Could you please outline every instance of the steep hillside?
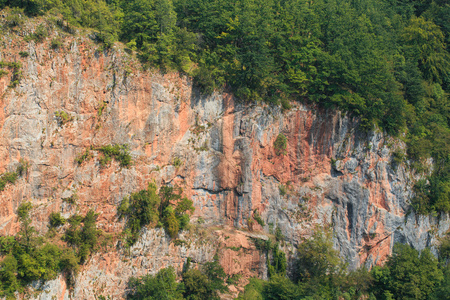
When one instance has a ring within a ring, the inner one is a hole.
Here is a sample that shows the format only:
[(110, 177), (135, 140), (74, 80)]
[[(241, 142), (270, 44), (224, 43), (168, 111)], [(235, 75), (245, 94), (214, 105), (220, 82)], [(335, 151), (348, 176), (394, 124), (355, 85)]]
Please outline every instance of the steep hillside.
[[(92, 255), (77, 273), (71, 292), (62, 276), (41, 286), (44, 292), (34, 295), (38, 299), (92, 299), (96, 296), (124, 297), (128, 277), (158, 272), (163, 267), (172, 266), (180, 273), (188, 257), (200, 264), (212, 260), (216, 253), (227, 274), (244, 275), (235, 288), (230, 286), (231, 294), (236, 294), (251, 276), (267, 277), (266, 259), (249, 238), (266, 239), (279, 228), (285, 240), (284, 248), (290, 258), (302, 237), (310, 236), (316, 226), (330, 226), (334, 232), (334, 245), (352, 268), (382, 264), (397, 242), (406, 243), (419, 250), (436, 246), (436, 238), (449, 229), (450, 221), (447, 215), (417, 216), (411, 208), (412, 186), (418, 178), (405, 162), (394, 159), (398, 150), (404, 151), (405, 144), (378, 131), (365, 133), (358, 130), (358, 120), (337, 111), (325, 110), (313, 105), (294, 104), (292, 109), (283, 111), (277, 106), (242, 104), (229, 93), (201, 95), (189, 79), (176, 73), (162, 74), (156, 71), (143, 71), (140, 63), (119, 44), (106, 51), (84, 34), (70, 35), (54, 28), (49, 36), (41, 40), (23, 39), (24, 33), (36, 31), (37, 21), (25, 23), (23, 30), (3, 35), (1, 42), (0, 61), (21, 63), (4, 69), (9, 73), (0, 78), (0, 173), (15, 171), (21, 160), (29, 164), (26, 174), (0, 191), (0, 231), (2, 235), (14, 235), (20, 230), (16, 211), (21, 203), (30, 201), (32, 224), (41, 235), (47, 233), (49, 214), (59, 212), (66, 218), (76, 213), (83, 215), (92, 209), (98, 214), (97, 227), (110, 237), (98, 253)], [(128, 249), (124, 249), (121, 234), (125, 221), (118, 218), (117, 208), (124, 197), (147, 187), (151, 181), (159, 186), (178, 185), (193, 202), (195, 210), (191, 219), (191, 228), (180, 233), (179, 239), (171, 239), (163, 229), (143, 229), (137, 243)], [(100, 147), (108, 145), (127, 145), (132, 158), (131, 166), (123, 166), (113, 158), (110, 163), (103, 163)], [(91, 156), (79, 163), (75, 160), (89, 148)]]

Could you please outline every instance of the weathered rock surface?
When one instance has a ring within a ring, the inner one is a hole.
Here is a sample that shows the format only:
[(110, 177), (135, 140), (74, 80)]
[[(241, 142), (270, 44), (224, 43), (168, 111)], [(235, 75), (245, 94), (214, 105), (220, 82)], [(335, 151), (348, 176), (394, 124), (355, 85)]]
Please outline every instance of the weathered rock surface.
[[(77, 276), (74, 289), (70, 294), (62, 277), (45, 283), (38, 299), (68, 299), (70, 295), (75, 299), (93, 299), (95, 295), (109, 295), (114, 299), (123, 297), (128, 277), (157, 272), (160, 268), (171, 265), (180, 271), (188, 256), (200, 263), (211, 260), (219, 247), (222, 265), (229, 274), (241, 273), (244, 277), (265, 276), (265, 259), (248, 240), (247, 227), (264, 235), (279, 227), (289, 243), (295, 246), (302, 236), (308, 236), (316, 225), (333, 226), (335, 246), (347, 260), (351, 268), (382, 263), (396, 242), (407, 243), (418, 249), (435, 246), (436, 237), (448, 230), (450, 223), (448, 216), (432, 217), (418, 217), (410, 209), (411, 187), (416, 177), (404, 164), (394, 168), (391, 162), (392, 149), (405, 146), (377, 132), (359, 133), (355, 120), (339, 112), (298, 104), (289, 112), (263, 105), (241, 105), (229, 94), (200, 95), (187, 78), (174, 73), (163, 75), (156, 72), (142, 71), (140, 65), (120, 48), (105, 52), (95, 51), (97, 45), (85, 38), (67, 37), (61, 49), (49, 50), (49, 41), (39, 44), (4, 38), (1, 59), (7, 61), (21, 60), (23, 77), (17, 88), (8, 88), (10, 78), (2, 77), (0, 83), (0, 173), (14, 169), (22, 157), (29, 162), (30, 167), (26, 176), (0, 193), (0, 234), (14, 234), (18, 231), (17, 208), (22, 201), (33, 202), (33, 225), (42, 233), (47, 230), (48, 216), (52, 211), (61, 211), (66, 217), (76, 212), (84, 213), (93, 208), (99, 215), (99, 227), (106, 233), (120, 233), (124, 224), (116, 217), (116, 208), (124, 196), (144, 188), (153, 180), (158, 184), (179, 184), (194, 202), (196, 209), (192, 221), (203, 220), (204, 224), (180, 236), (189, 244), (176, 246), (161, 230), (147, 229), (129, 253), (112, 248), (94, 255)], [(74, 159), (86, 149), (109, 144), (127, 144), (133, 156), (133, 166), (122, 169), (116, 161), (101, 169), (96, 151), (92, 159), (80, 165)], [(287, 137), (286, 154), (275, 155), (274, 142), (280, 133)], [(58, 111), (65, 111), (72, 119), (64, 124), (54, 115)], [(264, 227), (253, 221), (249, 223), (256, 210), (265, 222)], [(77, 194), (77, 204), (69, 204), (61, 200)], [(29, 51), (29, 58), (20, 58), (18, 51)], [(231, 227), (246, 229), (239, 232)]]

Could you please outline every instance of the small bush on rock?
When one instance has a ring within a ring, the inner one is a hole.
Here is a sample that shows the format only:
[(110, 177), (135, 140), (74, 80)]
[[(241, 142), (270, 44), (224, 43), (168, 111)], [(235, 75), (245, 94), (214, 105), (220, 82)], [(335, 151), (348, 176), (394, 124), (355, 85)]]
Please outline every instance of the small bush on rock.
[(287, 139), (284, 134), (280, 133), (277, 137), (274, 143), (275, 154), (278, 156), (281, 155), (286, 155), (287, 141)]

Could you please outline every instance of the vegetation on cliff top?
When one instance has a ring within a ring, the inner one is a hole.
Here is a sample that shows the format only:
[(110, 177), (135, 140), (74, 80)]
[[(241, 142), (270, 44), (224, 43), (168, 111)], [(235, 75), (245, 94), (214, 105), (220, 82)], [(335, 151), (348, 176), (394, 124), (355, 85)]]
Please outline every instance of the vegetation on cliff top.
[[(450, 56), (448, 50), (450, 31), (448, 19), (450, 4), (443, 0), (416, 1), (382, 0), (350, 1), (322, 0), (235, 0), (87, 0), (0, 0), (0, 9), (9, 6), (14, 8), (7, 17), (6, 27), (17, 28), (23, 24), (24, 12), (29, 16), (51, 14), (59, 26), (70, 32), (75, 25), (96, 29), (98, 40), (110, 47), (115, 40), (122, 40), (130, 50), (136, 50), (143, 64), (166, 70), (175, 69), (194, 77), (197, 84), (206, 92), (226, 88), (243, 100), (281, 103), (284, 109), (288, 109), (290, 100), (315, 102), (325, 107), (337, 107), (360, 117), (362, 128), (371, 128), (375, 124), (394, 135), (405, 132), (404, 138), (408, 145), (408, 155), (418, 171), (428, 157), (434, 158), (434, 173), (415, 186), (416, 196), (412, 204), (418, 213), (450, 212), (450, 172), (449, 167), (450, 113), (448, 95), (450, 88)], [(41, 25), (30, 38), (43, 39), (46, 31)], [(17, 75), (12, 82), (17, 85)]]

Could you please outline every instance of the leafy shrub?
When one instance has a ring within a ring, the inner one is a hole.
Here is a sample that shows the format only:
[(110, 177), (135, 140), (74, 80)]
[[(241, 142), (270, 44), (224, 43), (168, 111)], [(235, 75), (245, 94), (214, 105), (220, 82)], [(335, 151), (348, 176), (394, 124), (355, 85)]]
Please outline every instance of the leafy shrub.
[(279, 186), (280, 196), (285, 196), (287, 193), (287, 189), (285, 185), (280, 184)]
[(46, 37), (48, 37), (49, 34), (47, 28), (42, 24), (41, 24), (37, 26), (36, 29), (33, 34), (29, 37), (37, 43), (39, 43), (43, 42)]
[(283, 234), (282, 233), (281, 229), (277, 226), (276, 230), (275, 231), (275, 237), (277, 242), (283, 241), (285, 238)]
[(188, 213), (192, 213), (194, 209), (192, 201), (185, 197), (181, 197), (182, 189), (165, 186), (161, 187), (158, 195), (157, 188), (154, 183), (149, 183), (148, 189), (131, 194), (130, 197), (125, 197), (117, 209), (119, 217), (127, 219), (126, 228), (124, 231), (128, 246), (136, 242), (141, 228), (147, 225), (156, 226), (161, 222), (167, 232), (171, 238), (175, 238), (178, 234), (179, 230), (184, 230), (190, 221)]
[(17, 80), (12, 80), (8, 86), (9, 88), (13, 88), (17, 87), (17, 86), (19, 83), (19, 81)]
[[(20, 62), (10, 62), (0, 61), (0, 68), (8, 67), (8, 68), (12, 70), (12, 78), (9, 85), (8, 86), (9, 88), (13, 88), (17, 86), (21, 80), (22, 76), (21, 68), (22, 66)], [(0, 70), (0, 77), (7, 74), (4, 70)]]
[(177, 168), (181, 166), (183, 163), (181, 159), (177, 157), (175, 157), (172, 162), (172, 165)]
[(19, 54), (22, 58), (25, 58), (29, 56), (29, 53), (26, 51), (20, 51)]
[(101, 101), (99, 105), (99, 107), (97, 113), (98, 117), (101, 117), (105, 108), (106, 108), (107, 103), (105, 101)]
[(184, 240), (177, 239), (173, 241), (173, 244), (176, 246), (184, 246), (189, 244), (188, 242)]
[(430, 193), (429, 186), (426, 179), (421, 179), (415, 183), (414, 188), (415, 195), (414, 196), (411, 200), (411, 204), (415, 211), (419, 214), (428, 214), (432, 208), (432, 206), (430, 202)]
[(399, 166), (405, 159), (405, 153), (400, 149), (396, 149), (398, 150), (393, 151), (392, 156), (392, 163), (394, 167)]
[(218, 262), (218, 258), (216, 256), (214, 260), (215, 261), (206, 263), (201, 270), (195, 269), (187, 270), (183, 275), (183, 279), (184, 291), (183, 296), (187, 299), (220, 299), (217, 292), (224, 292), (228, 290), (224, 283), (226, 276), (225, 272)]
[(91, 159), (92, 157), (92, 155), (89, 149), (84, 150), (86, 151), (80, 153), (75, 159), (75, 162), (77, 162), (79, 166), (80, 165), (85, 161), (87, 161)]
[(27, 174), (29, 166), (29, 162), (21, 158), (19, 161), (19, 164), (16, 170), (17, 175), (21, 177)]
[(280, 155), (286, 155), (287, 141), (287, 139), (284, 134), (280, 133), (277, 137), (274, 143), (274, 146), (275, 154), (279, 156)]
[(180, 225), (179, 221), (176, 216), (174, 210), (172, 206), (167, 206), (164, 210), (163, 217), (164, 215), (164, 227), (171, 238), (175, 238), (178, 234), (179, 228), (180, 230)]
[[(266, 299), (300, 299), (300, 290), (298, 286), (297, 286), (291, 281), (283, 275), (276, 274), (271, 277), (270, 281), (265, 284), (262, 293)], [(317, 299), (327, 299), (325, 298), (321, 298), (317, 297)]]
[(49, 221), (50, 227), (54, 227), (53, 228), (61, 226), (65, 224), (66, 220), (66, 219), (61, 216), (60, 212), (52, 212), (49, 217)]
[[(245, 287), (244, 292), (239, 294), (238, 300), (263, 300), (263, 291), (266, 283), (264, 280), (256, 278), (250, 278), (248, 283)], [(271, 299), (282, 299), (282, 297), (275, 297)], [(284, 291), (284, 288), (279, 290)]]
[(258, 211), (255, 209), (253, 213), (253, 217), (256, 221), (257, 223), (263, 227), (265, 226), (265, 222), (262, 219)]
[(339, 160), (332, 158), (330, 158), (330, 162), (333, 169), (336, 169), (337, 167), (337, 161)]
[(96, 149), (96, 150), (100, 152), (104, 155), (103, 156), (99, 161), (100, 165), (104, 167), (110, 163), (112, 158), (119, 162), (121, 167), (127, 167), (131, 165), (131, 156), (128, 150), (128, 146), (126, 145), (107, 145)]
[(89, 210), (87, 214), (83, 217), (79, 215), (74, 215), (68, 219), (70, 226), (66, 231), (64, 236), (64, 240), (70, 245), (76, 247), (78, 251), (77, 255), (81, 263), (84, 263), (88, 257), (95, 249), (98, 237), (101, 234), (99, 230), (96, 229), (96, 220), (98, 215), (93, 210)]
[(57, 38), (53, 38), (55, 39), (52, 39), (51, 44), (51, 48), (54, 50), (59, 49), (62, 45), (62, 43), (61, 39)]
[(450, 258), (450, 233), (447, 233), (444, 237), (440, 239), (439, 254), (439, 258), (444, 261), (448, 261)]
[(190, 221), (189, 214), (193, 213), (195, 209), (193, 206), (193, 204), (192, 200), (188, 199), (187, 197), (183, 197), (176, 205), (175, 210), (174, 210), (176, 218), (178, 219), (180, 231), (186, 228)]
[(1, 174), (0, 181), (0, 191), (3, 191), (7, 184), (8, 183), (14, 184), (16, 181), (18, 177), (18, 174), (14, 172), (8, 172)]
[(59, 125), (62, 126), (72, 121), (73, 120), (73, 116), (70, 116), (67, 112), (63, 111), (55, 111), (54, 115), (58, 120)]
[(79, 265), (80, 261), (75, 252), (71, 249), (64, 248), (62, 252), (59, 263), (61, 272), (64, 272), (67, 277), (68, 280), (69, 278), (69, 282), (73, 285), (73, 278), (79, 269)]
[(272, 261), (268, 263), (268, 272), (270, 277), (277, 275), (281, 275), (284, 276), (286, 275), (287, 261), (286, 256), (284, 252), (280, 250), (278, 245), (277, 244), (274, 248), (273, 246), (272, 255)]
[(256, 248), (257, 249), (261, 251), (267, 252), (272, 250), (272, 248), (274, 245), (270, 239), (265, 240), (263, 239), (255, 238), (251, 238)]
[(226, 284), (230, 284), (234, 285), (237, 284), (242, 277), (242, 275), (240, 274), (233, 274), (233, 275), (228, 277), (226, 281), (228, 283)]
[(27, 202), (21, 204), (18, 209), (19, 220), (21, 223), (21, 229), (16, 237), (0, 237), (0, 253), (3, 257), (0, 263), (0, 296), (6, 296), (7, 299), (13, 299), (16, 291), (22, 292), (25, 286), (35, 280), (50, 280), (55, 278), (59, 272), (64, 272), (69, 275), (74, 275), (78, 268), (78, 260), (71, 249), (65, 248), (37, 237), (34, 229), (31, 225), (31, 219), (29, 215), (32, 208), (31, 203)]
[(288, 110), (289, 110), (293, 107), (292, 106), (289, 102), (289, 100), (284, 97), (283, 96), (280, 100), (281, 106), (283, 111)]
[(168, 267), (160, 270), (156, 275), (146, 275), (139, 278), (131, 277), (128, 283), (128, 286), (131, 292), (128, 294), (127, 299), (182, 299), (182, 290), (176, 280), (176, 276), (175, 271), (172, 267)]
[(374, 267), (371, 273), (375, 281), (373, 289), (375, 296), (381, 297), (388, 292), (393, 296), (393, 299), (427, 299), (432, 294), (443, 278), (443, 273), (439, 268), (437, 259), (431, 253), (428, 249), (424, 249), (421, 253), (407, 245), (397, 244), (394, 247), (393, 253), (384, 267)]
[(78, 201), (78, 196), (75, 191), (70, 197), (60, 199), (63, 200), (61, 201), (74, 205), (72, 204), (76, 204), (77, 199)]
[(304, 239), (298, 248), (296, 276), (300, 282), (307, 282), (311, 284), (317, 283), (339, 272), (342, 265), (338, 252), (334, 250), (331, 238), (331, 232), (328, 231), (316, 230), (311, 238), (307, 239)]
[(16, 8), (11, 9), (10, 13), (9, 14), (6, 19), (6, 25), (12, 28), (17, 27), (22, 27), (26, 19), (26, 16), (23, 9), (15, 7)]
[(141, 228), (147, 225), (151, 224), (155, 226), (159, 220), (160, 214), (159, 209), (161, 201), (157, 193), (157, 186), (153, 183), (149, 183), (148, 189), (131, 194), (130, 196), (123, 199), (118, 209), (118, 215), (122, 218), (127, 218), (126, 229), (129, 232), (126, 234), (127, 244), (132, 245), (137, 239)]
[[(287, 262), (285, 253), (279, 249), (279, 243), (275, 243), (270, 239), (265, 240), (256, 238), (251, 238), (256, 248), (257, 249), (263, 252), (267, 255), (267, 260), (268, 272), (269, 276), (273, 276), (277, 274), (286, 275)], [(270, 258), (271, 255), (271, 260)]]
[(7, 254), (0, 263), (0, 295), (4, 296), (8, 296), (13, 299), (14, 291), (21, 290), (23, 283), (17, 278), (18, 270), (18, 264), (17, 260), (13, 254)]

